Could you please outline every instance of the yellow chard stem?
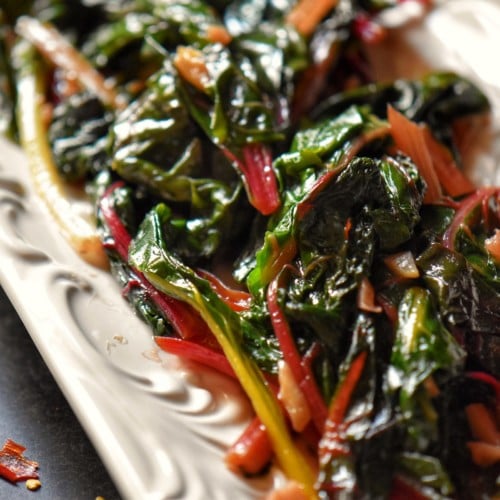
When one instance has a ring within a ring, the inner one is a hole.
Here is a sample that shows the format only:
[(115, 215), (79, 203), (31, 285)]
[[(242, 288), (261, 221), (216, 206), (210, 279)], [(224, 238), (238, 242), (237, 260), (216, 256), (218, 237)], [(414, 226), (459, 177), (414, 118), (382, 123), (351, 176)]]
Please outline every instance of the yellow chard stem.
[(54, 162), (46, 134), (46, 129), (43, 117), (44, 91), (44, 76), (37, 64), (33, 48), (26, 42), (20, 42), (16, 48), (15, 54), (17, 70), (17, 92), (18, 96), (17, 117), (21, 145), (28, 158), (32, 180), (37, 193), (58, 225), (64, 237), (82, 258), (96, 267), (106, 268), (109, 263), (95, 228), (89, 221), (72, 209), (70, 201), (65, 193), (64, 186)]
[[(221, 313), (215, 318), (213, 312), (209, 309), (207, 300), (196, 287), (191, 287), (192, 295), (181, 297), (195, 308), (206, 322), (217, 339), (251, 402), (256, 413), (265, 427), (280, 465), (288, 478), (296, 481), (301, 484), (306, 494), (312, 499), (318, 498), (314, 489), (315, 475), (306, 459), (293, 442), (281, 409), (274, 395), (269, 388), (260, 370), (252, 359), (244, 353), (237, 337), (232, 327)], [(156, 273), (145, 272), (146, 278), (158, 289), (170, 295), (177, 296), (176, 284), (159, 277)]]

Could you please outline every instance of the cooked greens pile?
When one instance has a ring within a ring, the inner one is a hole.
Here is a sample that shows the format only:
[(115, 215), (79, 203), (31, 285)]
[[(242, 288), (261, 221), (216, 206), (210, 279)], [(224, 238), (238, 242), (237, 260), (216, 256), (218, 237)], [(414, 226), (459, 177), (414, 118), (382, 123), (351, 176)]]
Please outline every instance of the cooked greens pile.
[[(84, 188), (95, 207), (98, 232), (112, 271), (134, 309), (151, 327), (159, 347), (236, 376), (252, 402), (260, 426), (253, 439), (261, 440), (260, 455), (252, 457), (247, 437), (226, 457), (229, 466), (248, 474), (262, 473), (273, 458), (310, 498), (484, 498), (497, 492), (500, 457), (500, 188), (474, 186), (463, 173), (458, 127), (463, 131), (469, 117), (489, 111), (489, 103), (478, 87), (453, 73), (432, 73), (417, 81), (373, 82), (363, 46), (384, 33), (376, 22), (379, 11), (396, 6), (397, 0), (320, 1), (178, 0), (6, 0), (0, 8), (0, 126), (3, 133), (23, 143), (27, 118), (15, 114), (29, 96), (24, 83), (34, 77), (46, 105), (34, 107), (45, 129), (33, 140), (48, 144), (59, 179)], [(317, 467), (310, 466), (306, 454), (312, 454)]]

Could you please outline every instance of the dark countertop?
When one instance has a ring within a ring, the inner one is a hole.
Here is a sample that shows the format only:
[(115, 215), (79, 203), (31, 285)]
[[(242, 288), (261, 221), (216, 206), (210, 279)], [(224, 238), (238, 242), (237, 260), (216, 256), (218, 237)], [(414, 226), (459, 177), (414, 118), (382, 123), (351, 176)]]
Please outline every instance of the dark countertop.
[(95, 500), (99, 495), (108, 500), (116, 500), (120, 497), (105, 468), (50, 373), (4, 291), (0, 287), (0, 448), (8, 437), (26, 447), (25, 456), (39, 463), (39, 474), (42, 487), (37, 491), (27, 491), (24, 481), (14, 485), (0, 478), (0, 499), (61, 500)]

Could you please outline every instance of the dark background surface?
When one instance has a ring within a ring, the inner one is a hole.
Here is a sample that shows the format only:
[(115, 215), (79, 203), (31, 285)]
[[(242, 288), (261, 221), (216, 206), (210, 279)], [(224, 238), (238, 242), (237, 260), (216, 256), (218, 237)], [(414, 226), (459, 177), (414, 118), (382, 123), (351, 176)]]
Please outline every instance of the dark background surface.
[(29, 335), (4, 292), (0, 286), (0, 448), (8, 437), (26, 447), (25, 456), (39, 463), (39, 474), (42, 487), (37, 491), (28, 491), (23, 481), (13, 485), (0, 477), (0, 500), (20, 499), (41, 500), (94, 500), (98, 495), (108, 500), (118, 500), (120, 497), (106, 470), (38, 352)]

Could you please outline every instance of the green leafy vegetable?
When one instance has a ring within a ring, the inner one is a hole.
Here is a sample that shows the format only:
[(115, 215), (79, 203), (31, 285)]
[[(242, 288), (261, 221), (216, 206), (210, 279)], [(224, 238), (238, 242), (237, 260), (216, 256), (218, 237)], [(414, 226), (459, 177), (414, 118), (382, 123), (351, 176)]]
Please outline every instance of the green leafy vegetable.
[(309, 492), (312, 488), (312, 472), (291, 440), (279, 407), (256, 364), (243, 350), (240, 323), (245, 321), (236, 315), (215, 293), (206, 280), (202, 279), (168, 252), (163, 235), (163, 226), (168, 223), (170, 215), (165, 205), (158, 205), (154, 211), (147, 215), (137, 236), (130, 249), (130, 260), (133, 265), (143, 272), (147, 279), (155, 286), (164, 292), (184, 301), (193, 307), (207, 323), (221, 346), (235, 372), (250, 398), (259, 417), (265, 426), (274, 445), (279, 461), (290, 477), (300, 481)]
[[(498, 417), (500, 391), (500, 207), (498, 187), (476, 189), (457, 167), (460, 163), (457, 123), (463, 128), (468, 117), (489, 111), (490, 105), (482, 91), (464, 77), (450, 72), (433, 72), (420, 79), (374, 82), (364, 48), (384, 36), (380, 13), (399, 4), (398, 0), (325, 1), (231, 0), (37, 0), (33, 2), (4, 2), (0, 8), (0, 130), (15, 139), (18, 129), (32, 161), (42, 194), (52, 193), (46, 204), (67, 235), (76, 228), (63, 180), (88, 194), (97, 220), (96, 254), (108, 256), (110, 270), (135, 311), (152, 329), (158, 347), (205, 363), (237, 378), (255, 410), (254, 433), (273, 450), (278, 464), (309, 498), (468, 498), (494, 495), (499, 464), (470, 451), (485, 444), (469, 411), (472, 404), (480, 405), (484, 414)], [(433, 135), (420, 149), (410, 146), (421, 130)], [(390, 105), (401, 120), (386, 117)], [(89, 86), (85, 76), (100, 84)], [(410, 147), (401, 145), (406, 134)]]

